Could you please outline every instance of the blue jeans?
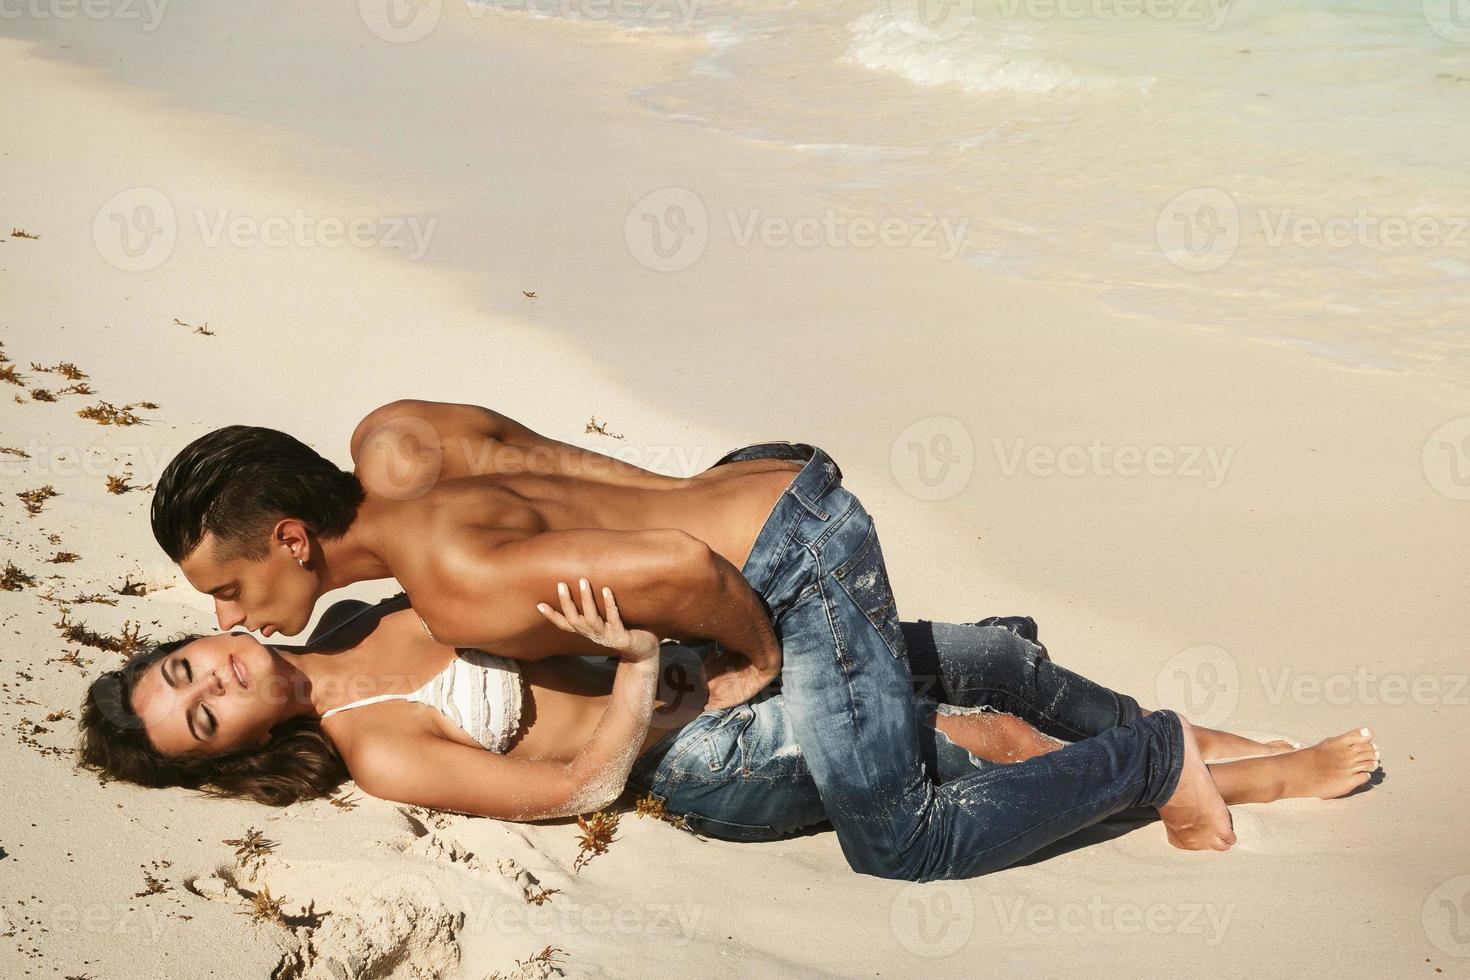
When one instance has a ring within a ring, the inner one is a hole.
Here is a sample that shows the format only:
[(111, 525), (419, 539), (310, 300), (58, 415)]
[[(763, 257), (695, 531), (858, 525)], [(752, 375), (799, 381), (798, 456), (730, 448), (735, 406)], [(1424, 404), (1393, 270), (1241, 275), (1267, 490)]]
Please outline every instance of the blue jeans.
[[(694, 814), (708, 832), (750, 840), (829, 820), (850, 867), (862, 873), (907, 880), (970, 877), (998, 870), (1065, 836), (1123, 810), (1160, 804), (1172, 795), (1183, 762), (1183, 737), (1177, 716), (1165, 710), (1138, 718), (1136, 703), (1118, 700), (1111, 727), (1105, 714), (1048, 716), (1045, 700), (1031, 701), (1032, 721), (1045, 731), (1079, 733), (1082, 739), (1056, 752), (1016, 764), (987, 766), (965, 752), (965, 767), (921, 721), (922, 702), (915, 696), (908, 651), (871, 516), (841, 484), (841, 472), (826, 453), (805, 444), (769, 443), (738, 450), (722, 459), (791, 458), (806, 461), (767, 519), (741, 572), (765, 603), (784, 654), (779, 688), (740, 706), (707, 712), (663, 740), (637, 761), (629, 783), (664, 798), (671, 814)], [(958, 671), (945, 698), (975, 691)], [(1029, 702), (1023, 692), (999, 692), (1014, 709)], [(816, 804), (802, 790), (802, 772), (817, 791)]]

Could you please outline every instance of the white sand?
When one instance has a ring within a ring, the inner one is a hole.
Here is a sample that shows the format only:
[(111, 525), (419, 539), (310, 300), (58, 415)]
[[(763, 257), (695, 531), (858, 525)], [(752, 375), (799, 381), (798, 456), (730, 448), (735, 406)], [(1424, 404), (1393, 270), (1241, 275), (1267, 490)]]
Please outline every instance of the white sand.
[[(1467, 511), (1444, 455), (1425, 440), (1470, 410), (1463, 392), (1329, 365), (1294, 350), (1105, 312), (1087, 293), (985, 278), (916, 250), (735, 248), (723, 210), (793, 217), (820, 213), (821, 161), (642, 115), (622, 93), (689, 57), (677, 45), (628, 42), (596, 29), (454, 13), (429, 41), (396, 47), (371, 41), (347, 7), (277, 22), (234, 16), (235, 48), (192, 41), (197, 75), (158, 71), (154, 91), (113, 77), (146, 78), (156, 39), (118, 31), (97, 67), (84, 67), (107, 24), (49, 25), (39, 46), (0, 41), (0, 221), (43, 237), (0, 244), (0, 340), (30, 386), (65, 386), (27, 365), (75, 361), (97, 394), (15, 404), (0, 384), (0, 442), (32, 457), (0, 460), (6, 550), (40, 585), (0, 596), (7, 791), (0, 826), (4, 976), (266, 976), (279, 961), (287, 976), (357, 975), (483, 977), (554, 945), (568, 974), (1117, 976), (1464, 975), (1470, 944), (1451, 907), (1470, 893), (1465, 787)], [(130, 574), (164, 589), (111, 606), (71, 605), (73, 620), (107, 632), (129, 618), (155, 636), (212, 626), (208, 604), (184, 584), (150, 538), (147, 493), (106, 494), (104, 478), (128, 464), (143, 485), (192, 437), (242, 421), (287, 429), (344, 463), (350, 426), (370, 407), (402, 395), (483, 402), (546, 432), (673, 473), (702, 469), (733, 445), (777, 437), (823, 445), (878, 519), (903, 616), (941, 619), (1031, 613), (1055, 658), (1102, 682), (1224, 728), (1309, 742), (1365, 724), (1375, 729), (1386, 780), (1350, 800), (1235, 807), (1239, 844), (1230, 855), (1176, 853), (1155, 825), (974, 881), (912, 886), (852, 875), (829, 832), (765, 846), (704, 842), (628, 814), (613, 848), (573, 877), (576, 828), (427, 816), (370, 799), (348, 813), (321, 802), (282, 810), (106, 785), (37, 747), (71, 747), (75, 724), (63, 719), (26, 741), (23, 721), (77, 706), (86, 681), (118, 655), (83, 647), (87, 668), (59, 662), (58, 600), (111, 589)], [(391, 248), (209, 247), (195, 217), (223, 210), (237, 216), (414, 216), (438, 221), (421, 262)], [(623, 237), (633, 202), (666, 187), (695, 188), (716, 218), (704, 257), (685, 272), (660, 274), (636, 262)], [(104, 212), (98, 246), (93, 221), (110, 197), (140, 186), (162, 190), (179, 218), (172, 256), (148, 272), (125, 272)], [(321, 924), (247, 926), (238, 889), (262, 885)], [(940, 501), (915, 471), (907, 442), (957, 439)], [(101, 428), (74, 413), (94, 401), (160, 403), (145, 427)], [(1084, 455), (1093, 442), (1108, 450), (1158, 447), (1157, 474), (1122, 475)], [(254, 826), (279, 844), (253, 875), (237, 867), (227, 844)], [(12, 494), (48, 483), (60, 493), (32, 519)], [(248, 71), (264, 51), (311, 72)], [(561, 892), (535, 907), (520, 871)], [(1054, 473), (1045, 451), (1066, 450), (1081, 475)], [(1188, 678), (1216, 684), (1215, 696), (1184, 704)], [(592, 414), (626, 439), (581, 434)], [(167, 890), (139, 898), (147, 869)], [(74, 565), (45, 564), (57, 549), (81, 554)]]

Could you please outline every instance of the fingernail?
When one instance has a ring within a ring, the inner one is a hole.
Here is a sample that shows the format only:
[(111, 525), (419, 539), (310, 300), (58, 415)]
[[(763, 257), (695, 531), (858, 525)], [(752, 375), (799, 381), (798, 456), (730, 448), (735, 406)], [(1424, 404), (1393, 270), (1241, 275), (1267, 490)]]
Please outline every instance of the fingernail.
[(564, 592), (569, 591), (567, 584), (564, 582), (559, 582), (558, 587), (559, 591)]
[(579, 583), (582, 588), (589, 588), (589, 581), (585, 578), (579, 579)]
[(544, 612), (548, 611), (549, 607), (544, 603), (539, 603), (535, 605), (538, 611)]

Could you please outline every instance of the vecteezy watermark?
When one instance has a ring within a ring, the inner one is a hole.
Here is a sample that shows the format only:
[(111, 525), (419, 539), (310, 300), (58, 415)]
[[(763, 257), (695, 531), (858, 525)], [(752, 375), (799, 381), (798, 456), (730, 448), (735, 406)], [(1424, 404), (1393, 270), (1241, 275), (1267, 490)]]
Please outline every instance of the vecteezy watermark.
[(925, 958), (941, 958), (953, 955), (965, 947), (973, 932), (975, 921), (974, 901), (967, 883), (962, 881), (940, 880), (931, 882), (907, 884), (898, 891), (891, 906), (890, 925), (894, 939), (910, 954)]
[(954, 259), (963, 249), (970, 218), (953, 221), (947, 218), (931, 216), (915, 220), (897, 216), (878, 218), (866, 215), (848, 215), (830, 209), (817, 215), (789, 216), (764, 214), (759, 208), (742, 214), (732, 209), (724, 213), (736, 247), (746, 248), (756, 244), (769, 249), (798, 248), (912, 248), (937, 250), (944, 260)]
[(420, 873), (399, 873), (377, 881), (367, 892), (371, 898), (393, 902), (407, 901), (427, 909), (446, 909), (463, 915), (462, 930), (473, 932), (493, 931), (500, 935), (521, 933), (533, 936), (556, 937), (578, 934), (606, 937), (647, 937), (682, 948), (698, 936), (709, 911), (705, 905), (692, 903), (624, 902), (569, 902), (562, 896), (537, 906), (507, 898), (501, 889), (484, 887), (472, 878), (445, 877), (434, 880)]
[(411, 43), (427, 37), (436, 27), (442, 15), (442, 0), (359, 0), (359, 11), (361, 19), (371, 33), (383, 40), (392, 43)]
[(1173, 198), (1157, 215), (1154, 234), (1160, 251), (1169, 262), (1188, 272), (1209, 272), (1225, 266), (1239, 250), (1246, 230), (1258, 234), (1258, 239), (1266, 248), (1329, 249), (1363, 248), (1375, 251), (1395, 251), (1409, 248), (1430, 249), (1462, 249), (1470, 247), (1470, 215), (1402, 214), (1377, 214), (1361, 208), (1351, 214), (1321, 215), (1302, 214), (1290, 209), (1250, 209), (1243, 212), (1232, 196), (1218, 187), (1192, 189)]
[(1007, 19), (1050, 20), (1111, 20), (1127, 22), (1143, 19), (1188, 23), (1199, 22), (1206, 31), (1214, 31), (1223, 26), (1230, 9), (1230, 0), (998, 0), (998, 9)]
[(681, 271), (694, 265), (702, 256), (708, 243), (710, 227), (707, 209), (700, 196), (686, 188), (664, 188), (647, 194), (634, 204), (625, 218), (624, 231), (625, 243), (630, 253), (640, 264), (659, 272)]
[(1086, 446), (1079, 444), (1059, 446), (1033, 445), (1023, 438), (1014, 439), (1008, 448), (1000, 438), (992, 438), (992, 446), (1002, 474), (1009, 478), (1024, 468), (1029, 475), (1039, 477), (1058, 475), (1069, 477), (1136, 477), (1142, 475), (1203, 480), (1207, 489), (1216, 489), (1224, 483), (1235, 450), (1233, 446), (1224, 447), (1193, 445), (1111, 446), (1094, 437)]
[(1351, 672), (1338, 672), (1324, 675), (1298, 672), (1291, 667), (1257, 668), (1258, 679), (1269, 703), (1275, 706), (1287, 701), (1301, 705), (1423, 706), (1470, 706), (1470, 674), (1409, 674), (1375, 671), (1364, 665), (1359, 665)]
[(65, 903), (45, 906), (44, 920), (50, 930), (60, 933), (84, 933), (108, 936), (145, 936), (155, 944), (167, 926), (167, 913), (146, 906), (138, 908), (127, 902)]
[(1071, 900), (1063, 902), (1037, 901), (1025, 895), (1007, 899), (992, 894), (991, 901), (1003, 933), (1012, 934), (1022, 931), (1041, 936), (1068, 935), (1173, 935), (1201, 937), (1207, 946), (1216, 946), (1223, 940), (1235, 912), (1234, 904), (1220, 906), (1208, 903), (1151, 903), (1146, 905), (1114, 901), (1101, 896), (1093, 896), (1088, 901)]
[(526, 14), (537, 17), (628, 23), (645, 22), (666, 26), (673, 25), (688, 27), (694, 20), (704, 0), (466, 0), (472, 19), (480, 19), (487, 13), (501, 16)]
[[(815, 214), (793, 216), (767, 213), (760, 209), (731, 209), (719, 212), (715, 224), (727, 227), (730, 239), (736, 248), (801, 249), (830, 248), (911, 248), (936, 250), (944, 260), (955, 258), (964, 247), (970, 218), (955, 220), (931, 215), (918, 217), (851, 215), (832, 208)], [(689, 188), (663, 188), (644, 196), (629, 210), (624, 223), (625, 241), (632, 257), (644, 266), (662, 272), (683, 271), (698, 262), (708, 246), (713, 224), (706, 203)]]
[(1426, 22), (1434, 32), (1452, 43), (1463, 44), (1470, 44), (1470, 0), (1421, 0), (1421, 8)]
[(141, 20), (143, 32), (151, 32), (159, 26), (170, 0), (0, 0), (0, 20), (30, 19), (39, 21), (104, 20), (128, 22)]
[[(201, 244), (211, 249), (226, 245), (236, 248), (379, 248), (400, 250), (412, 261), (424, 257), (439, 219), (414, 215), (313, 215), (299, 208), (285, 214), (264, 215), (240, 214), (225, 208), (194, 208), (192, 215)], [(141, 272), (158, 268), (168, 261), (177, 245), (181, 222), (170, 198), (157, 188), (140, 187), (127, 189), (108, 199), (96, 212), (93, 223), (93, 241), (101, 258), (122, 271)]]
[(1422, 452), (1423, 471), (1430, 485), (1442, 495), (1455, 500), (1470, 500), (1470, 416), (1463, 416), (1444, 423), (1426, 439)]
[(170, 258), (176, 245), (178, 229), (176, 213), (171, 200), (160, 190), (148, 187), (136, 187), (122, 191), (108, 199), (96, 212), (93, 223), (93, 244), (106, 262), (121, 270), (131, 272), (149, 271), (160, 266)]
[(103, 438), (94, 444), (51, 443), (33, 437), (17, 447), (23, 454), (0, 454), (0, 476), (33, 479), (65, 479), (77, 476), (102, 479), (118, 473), (125, 465), (131, 474), (129, 482), (139, 485), (155, 483), (169, 460), (179, 451), (180, 446), (115, 443)]
[(940, 43), (951, 40), (964, 32), (976, 17), (975, 0), (879, 0), (879, 11), (908, 36), (925, 43)]
[(931, 416), (919, 420), (904, 429), (892, 442), (890, 452), (890, 466), (895, 479), (904, 491), (919, 500), (936, 501), (953, 497), (965, 489), (973, 475), (975, 459), (974, 442), (968, 427), (958, 419), (946, 416)]
[(1163, 665), (1156, 675), (1156, 696), (1158, 706), (1179, 711), (1193, 723), (1210, 728), (1219, 727), (1233, 715), (1240, 696), (1240, 672), (1235, 658), (1223, 648), (1215, 645), (1197, 645), (1178, 652)]
[(1440, 883), (1427, 897), (1421, 911), (1422, 922), (1426, 936), (1434, 946), (1447, 955), (1458, 958), (1470, 958), (1470, 874), (1459, 874)]
[(1158, 246), (1165, 257), (1179, 268), (1193, 272), (1212, 271), (1221, 267), (1233, 256), (1239, 244), (1240, 234), (1239, 210), (1231, 196), (1222, 189), (1210, 187), (1189, 190), (1173, 198), (1160, 212), (1156, 220), (1155, 235)]

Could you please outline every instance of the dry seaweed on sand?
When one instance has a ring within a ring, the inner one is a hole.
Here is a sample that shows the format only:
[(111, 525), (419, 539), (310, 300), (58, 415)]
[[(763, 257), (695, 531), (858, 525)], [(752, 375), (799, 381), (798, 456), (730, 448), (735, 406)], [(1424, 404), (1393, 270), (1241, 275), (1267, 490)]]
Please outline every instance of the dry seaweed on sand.
[(356, 793), (350, 792), (344, 795), (332, 797), (328, 799), (329, 803), (336, 808), (349, 811), (356, 808), (360, 801)]
[(12, 238), (38, 240), (43, 236), (31, 233), (23, 229), (13, 227), (10, 234)]
[(40, 513), (45, 501), (58, 495), (53, 486), (48, 485), (38, 488), (19, 492), (15, 495), (23, 501), (29, 514), (34, 516)]
[(192, 329), (197, 334), (208, 336), (214, 336), (215, 332), (210, 329), (207, 322), (200, 326), (195, 326), (184, 321), (178, 318), (174, 318), (174, 323), (181, 326)]
[(145, 421), (135, 413), (134, 409), (152, 410), (159, 408), (158, 404), (150, 401), (143, 401), (132, 403), (119, 407), (102, 400), (96, 405), (81, 409), (77, 413), (80, 417), (106, 425), (128, 426), (141, 424)]
[(258, 891), (246, 900), (246, 908), (239, 912), (248, 916), (253, 924), (264, 922), (273, 922), (284, 927), (288, 926), (283, 909), (288, 899), (283, 896), (278, 898), (271, 895), (268, 885), (262, 885)]
[(0, 447), (0, 454), (15, 456), (21, 459), (31, 459), (30, 454), (23, 450), (13, 447)]
[(582, 833), (578, 841), (579, 853), (573, 865), (575, 874), (595, 856), (606, 853), (611, 843), (616, 839), (614, 835), (618, 827), (619, 813), (604, 810), (595, 812), (589, 816), (579, 815), (576, 822)]
[(69, 610), (63, 608), (61, 618), (55, 625), (66, 641), (118, 653), (129, 658), (148, 643), (148, 636), (140, 634), (141, 626), (126, 619), (122, 625), (120, 636), (98, 633), (87, 627), (85, 623), (72, 623), (69, 618)]
[(82, 381), (90, 376), (81, 370), (72, 362), (64, 361), (50, 367), (44, 366), (37, 362), (32, 361), (30, 366), (32, 370), (44, 373), (55, 373), (68, 380), (75, 381)]
[(59, 551), (52, 557), (46, 561), (53, 564), (74, 563), (80, 559), (80, 555), (66, 551)]
[(13, 562), (7, 562), (5, 568), (0, 573), (0, 590), (9, 591), (21, 591), (23, 588), (37, 584), (35, 578), (17, 567)]
[(524, 960), (517, 960), (514, 969), (509, 977), (497, 972), (491, 974), (485, 980), (526, 980), (526, 978), (553, 975), (562, 975), (559, 960), (564, 960), (567, 954), (562, 948), (548, 946)]
[(25, 382), (17, 373), (15, 366), (9, 363), (0, 364), (0, 381), (6, 382), (21, 387), (25, 387)]
[(236, 866), (243, 868), (253, 867), (258, 868), (263, 864), (265, 857), (275, 849), (277, 842), (266, 839), (263, 833), (256, 828), (250, 827), (242, 838), (226, 839), (221, 842), (235, 848)]
[(128, 482), (129, 473), (122, 476), (112, 475), (107, 476), (107, 490), (110, 494), (121, 495), (133, 490), (142, 488), (133, 485)]
[(49, 390), (41, 388), (33, 388), (29, 393), (32, 400), (40, 402), (45, 402), (49, 403), (57, 401), (56, 395)]
[(680, 829), (689, 829), (685, 817), (668, 813), (666, 809), (666, 801), (649, 793), (635, 800), (636, 813), (640, 817), (650, 817), (667, 823)]
[(623, 434), (615, 433), (608, 430), (605, 422), (599, 423), (594, 415), (592, 415), (584, 430), (585, 433), (602, 435), (621, 440), (626, 438)]

